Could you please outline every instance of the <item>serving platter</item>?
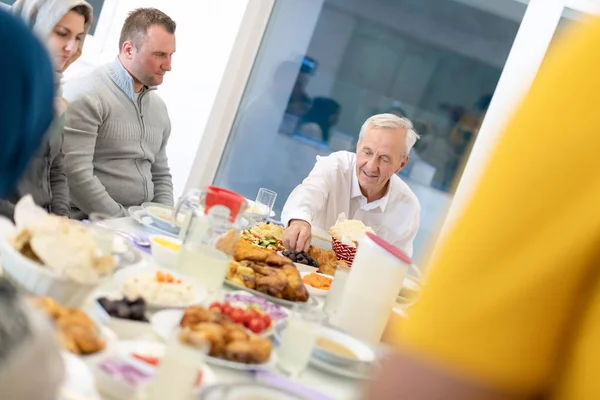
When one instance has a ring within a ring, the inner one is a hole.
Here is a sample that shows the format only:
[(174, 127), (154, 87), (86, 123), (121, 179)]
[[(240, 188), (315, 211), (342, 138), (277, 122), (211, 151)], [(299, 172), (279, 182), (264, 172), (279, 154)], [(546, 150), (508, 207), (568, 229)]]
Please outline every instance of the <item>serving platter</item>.
[(307, 302), (296, 302), (283, 299), (277, 298), (255, 290), (238, 285), (227, 280), (224, 281), (226, 286), (240, 290), (244, 290), (257, 296), (262, 297), (272, 302), (288, 307), (292, 307), (297, 304), (304, 304), (309, 306), (314, 307), (318, 306), (318, 300), (313, 296), (309, 296)]

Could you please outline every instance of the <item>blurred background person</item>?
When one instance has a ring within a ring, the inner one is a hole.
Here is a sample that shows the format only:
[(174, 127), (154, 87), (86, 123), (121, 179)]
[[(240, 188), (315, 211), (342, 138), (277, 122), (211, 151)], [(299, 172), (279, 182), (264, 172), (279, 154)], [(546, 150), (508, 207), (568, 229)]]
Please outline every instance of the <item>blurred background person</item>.
[(341, 110), (340, 104), (333, 99), (321, 97), (317, 97), (313, 101), (312, 105), (307, 114), (302, 118), (298, 128), (298, 135), (327, 144), (331, 135), (330, 130), (338, 123)]
[[(30, 157), (39, 146), (54, 117), (54, 69), (44, 47), (24, 24), (12, 15), (0, 10), (0, 50), (4, 61), (0, 63), (0, 197), (11, 193), (26, 167)], [(27, 307), (14, 289), (4, 278), (0, 278), (0, 363), (0, 398), (15, 400), (55, 400), (64, 375), (64, 368), (55, 334), (47, 318)]]
[(23, 19), (46, 45), (54, 65), (56, 92), (55, 108), (57, 117), (47, 133), (40, 147), (30, 161), (27, 170), (13, 193), (0, 202), (0, 214), (12, 218), (16, 202), (24, 195), (31, 194), (36, 204), (57, 215), (70, 216), (69, 191), (62, 152), (64, 117), (67, 104), (61, 97), (60, 82), (62, 75), (66, 68), (81, 56), (84, 41), (92, 22), (93, 14), (91, 6), (83, 0), (18, 0), (13, 6), (11, 11)]
[(600, 164), (597, 160), (600, 143), (597, 124), (600, 54), (597, 49), (600, 38), (600, 19), (566, 37), (550, 53), (526, 97), (505, 131), (476, 190), (430, 266), (420, 298), (397, 329), (399, 353), (387, 359), (367, 392), (366, 398), (376, 400), (405, 399), (600, 399), (600, 381), (595, 377), (600, 366), (600, 212)]

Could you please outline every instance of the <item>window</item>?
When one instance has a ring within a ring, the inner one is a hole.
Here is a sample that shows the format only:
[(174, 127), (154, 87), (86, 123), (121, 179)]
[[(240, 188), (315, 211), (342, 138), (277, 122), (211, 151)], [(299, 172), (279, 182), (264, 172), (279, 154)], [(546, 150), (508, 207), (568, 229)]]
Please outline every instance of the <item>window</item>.
[(512, 0), (503, 0), (483, 7), (482, 3), (469, 0), (374, 0), (367, 2), (356, 0), (337, 0), (290, 2), (280, 0), (276, 2), (215, 179), (215, 184), (232, 189), (253, 199), (259, 187), (266, 187), (278, 193), (275, 210), (279, 216), (288, 194), (310, 173), (317, 156), (340, 150), (354, 150), (361, 124), (371, 115), (383, 112), (399, 113), (411, 119), (421, 136), (411, 155), (411, 161), (400, 174), (418, 196), (422, 205), (421, 226), (415, 245), (415, 256), (418, 263), (419, 253), (436, 232), (449, 207), (455, 182), (460, 176), (524, 14), (526, 5)]

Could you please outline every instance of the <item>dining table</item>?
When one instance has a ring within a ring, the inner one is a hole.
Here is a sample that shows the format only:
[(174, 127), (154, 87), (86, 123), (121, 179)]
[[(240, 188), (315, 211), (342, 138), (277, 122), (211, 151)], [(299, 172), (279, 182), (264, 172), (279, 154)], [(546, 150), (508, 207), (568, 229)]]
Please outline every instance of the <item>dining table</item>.
[[(321, 370), (309, 364), (307, 368), (294, 380), (284, 376), (276, 366), (270, 367), (268, 377), (251, 371), (242, 371), (214, 365), (210, 365), (216, 376), (218, 383), (241, 382), (250, 382), (262, 379), (275, 380), (279, 384), (288, 384), (300, 386), (309, 399), (341, 399), (348, 400), (360, 398), (361, 391), (366, 381), (359, 379), (344, 377)], [(105, 220), (104, 224), (114, 230), (128, 233), (144, 238), (156, 233), (150, 229), (140, 224), (134, 219), (129, 217)], [(86, 302), (83, 308), (87, 311), (94, 307), (93, 303), (98, 296), (114, 294), (118, 296), (118, 285), (113, 281), (109, 280), (95, 291)], [(141, 248), (143, 263), (155, 264), (148, 248)], [(157, 334), (152, 335), (144, 335), (143, 340), (161, 341)], [(390, 349), (383, 343), (375, 352), (387, 353)], [(223, 293), (233, 290), (224, 284)], [(323, 306), (323, 300), (319, 299), (319, 307)], [(102, 400), (112, 400), (108, 397), (103, 397)]]

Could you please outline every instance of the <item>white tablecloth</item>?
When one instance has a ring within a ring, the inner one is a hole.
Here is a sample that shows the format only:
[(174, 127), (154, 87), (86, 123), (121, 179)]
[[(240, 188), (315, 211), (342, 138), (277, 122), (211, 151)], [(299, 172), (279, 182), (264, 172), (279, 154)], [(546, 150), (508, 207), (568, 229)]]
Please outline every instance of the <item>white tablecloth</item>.
[[(299, 381), (312, 389), (317, 391), (333, 399), (343, 399), (347, 400), (360, 398), (361, 381), (333, 375), (309, 366), (300, 377)], [(231, 382), (252, 381), (252, 376), (248, 373), (215, 366), (211, 366), (220, 382)], [(133, 218), (121, 218), (110, 221), (107, 221), (111, 227), (135, 234), (146, 235), (150, 233), (146, 228), (139, 224)], [(99, 291), (108, 292), (116, 290), (114, 284), (109, 283), (105, 286), (100, 288)], [(147, 262), (152, 262), (151, 256), (145, 255)]]

